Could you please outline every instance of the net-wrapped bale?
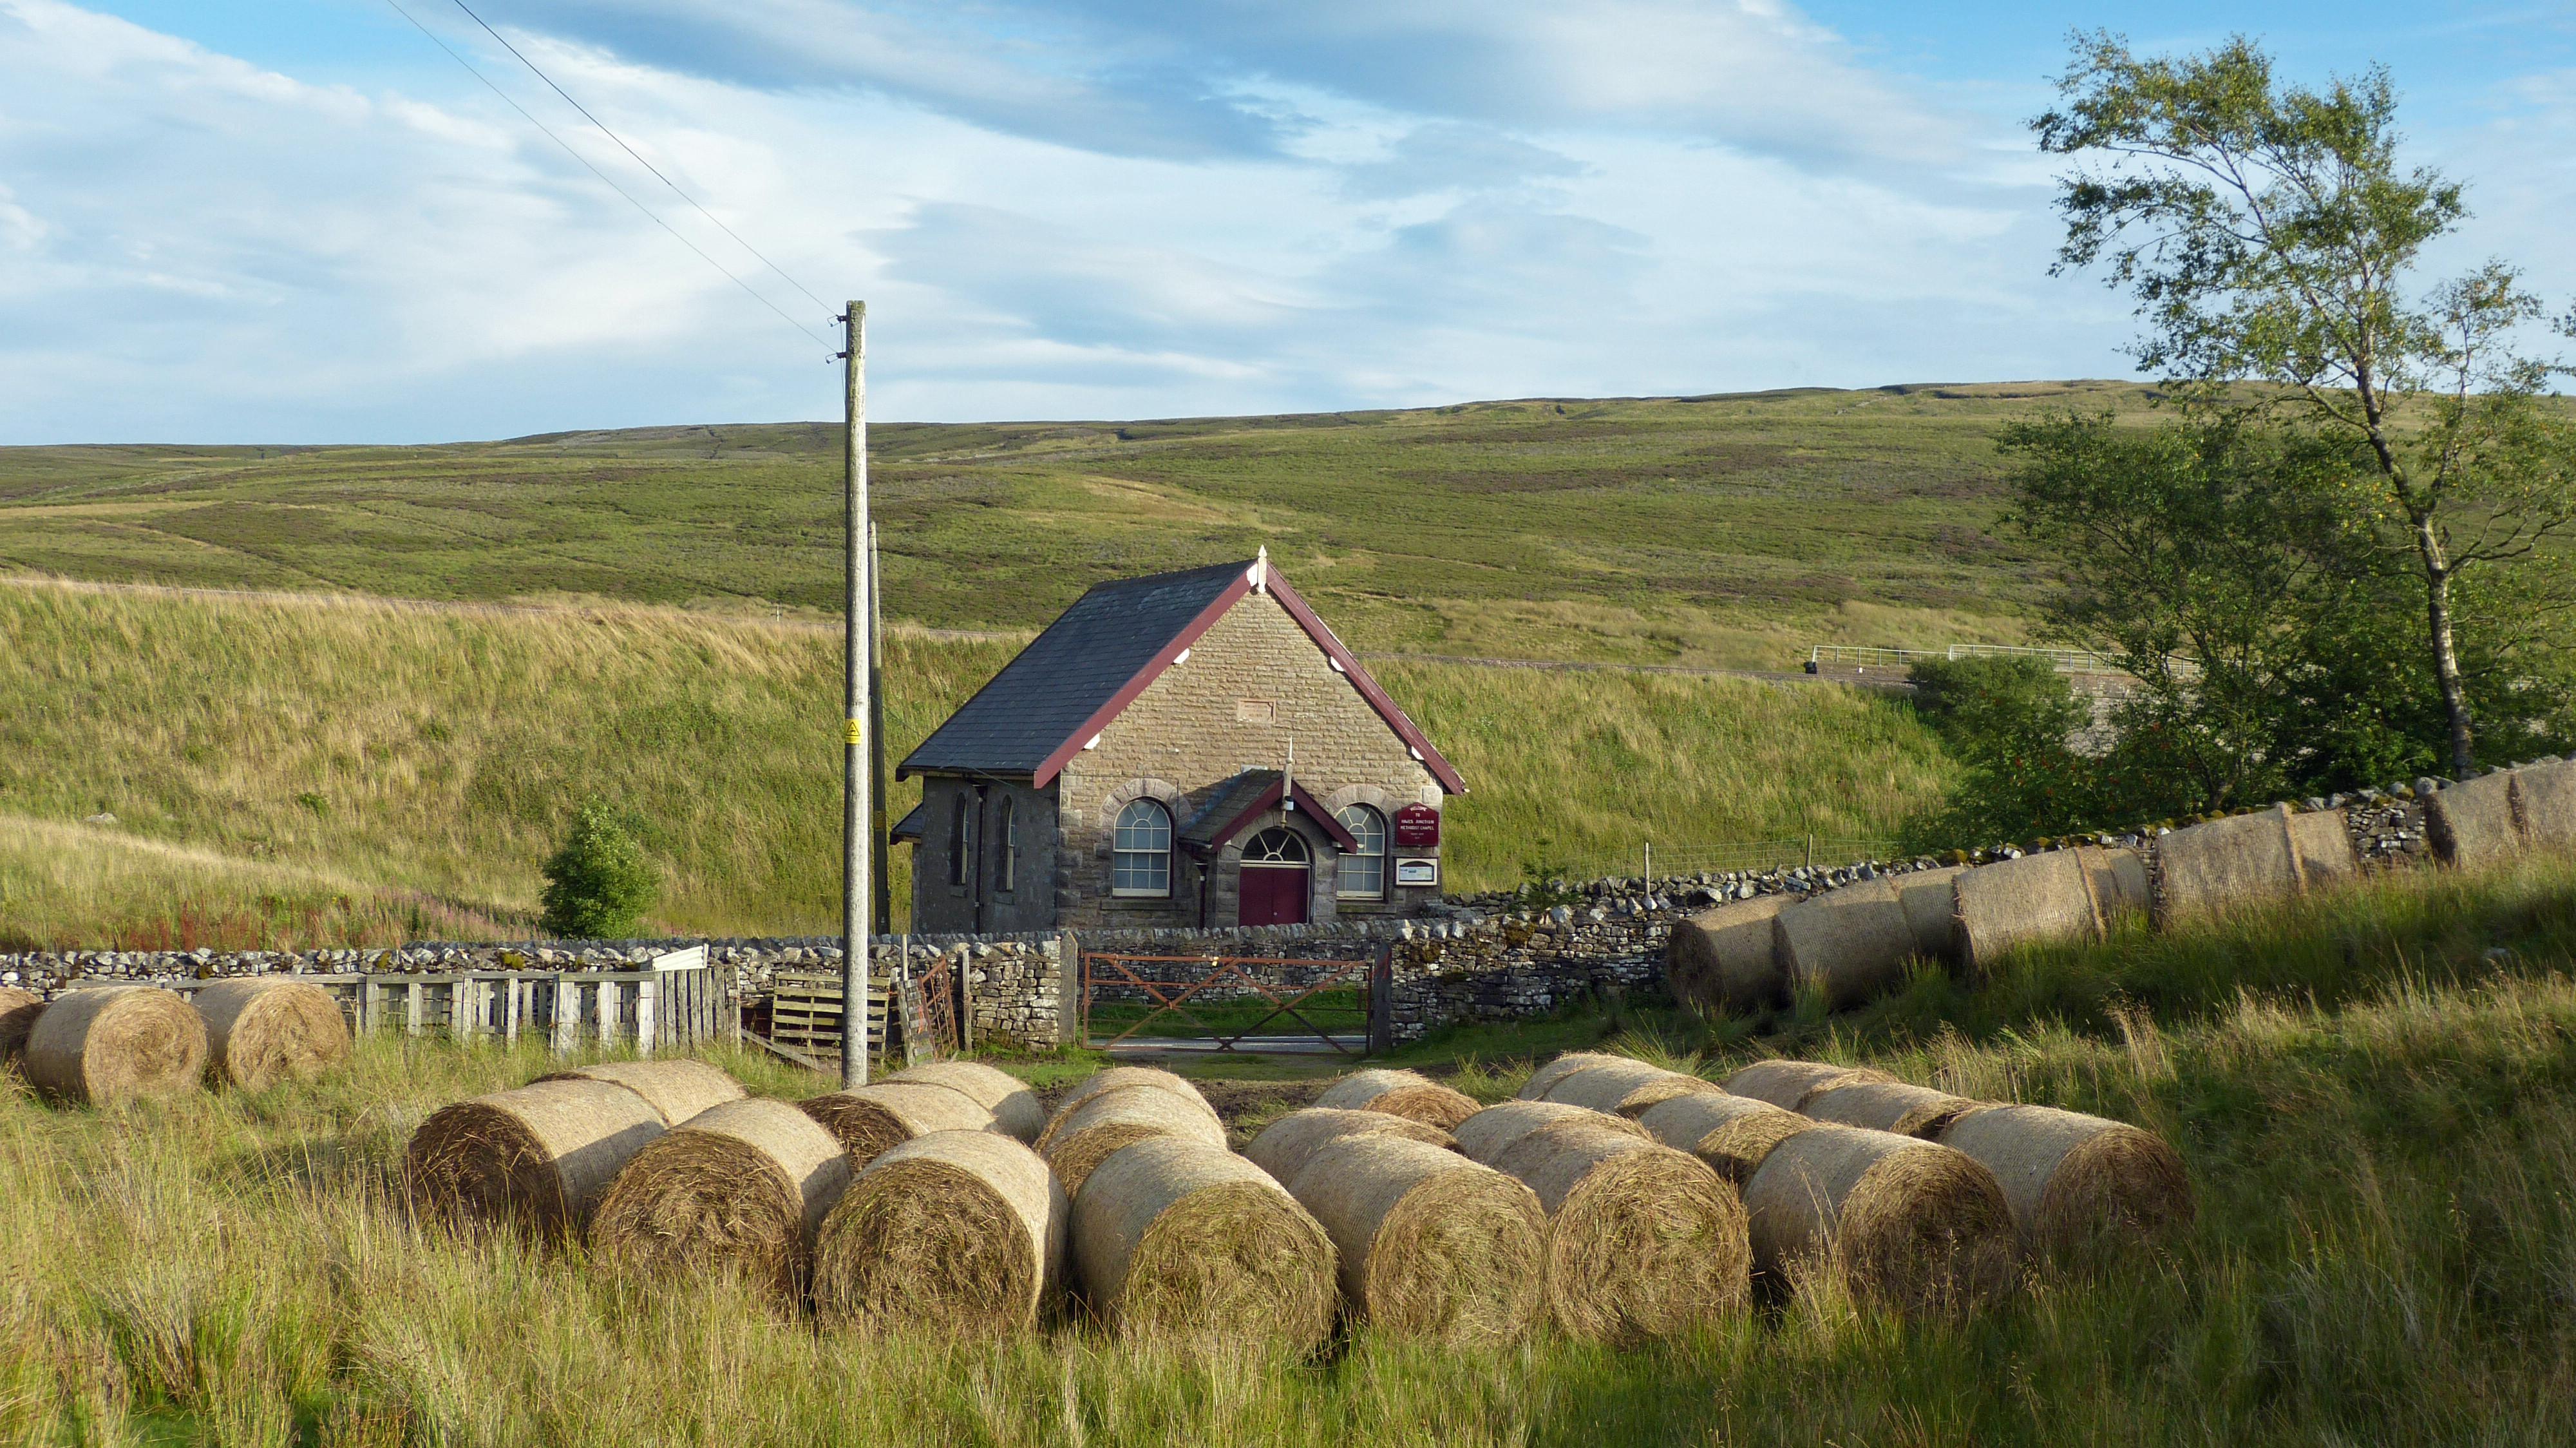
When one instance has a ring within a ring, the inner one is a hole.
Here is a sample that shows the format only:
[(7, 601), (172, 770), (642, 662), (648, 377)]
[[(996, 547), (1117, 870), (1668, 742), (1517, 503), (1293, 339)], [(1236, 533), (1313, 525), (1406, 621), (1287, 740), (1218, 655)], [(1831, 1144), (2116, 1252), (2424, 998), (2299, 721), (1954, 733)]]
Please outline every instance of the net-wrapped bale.
[(1222, 1120), (1195, 1085), (1176, 1074), (1159, 1068), (1122, 1066), (1104, 1069), (1076, 1085), (1056, 1102), (1051, 1118), (1032, 1144), (1043, 1154), (1060, 1124), (1090, 1098), (1114, 1090), (1143, 1087), (1165, 1091), (1204, 1112), (1212, 1120)]
[(1627, 1119), (1565, 1103), (1515, 1100), (1486, 1108), (1460, 1124), (1454, 1134), (1458, 1150), (1471, 1159), (1492, 1166), (1506, 1150), (1528, 1134), (1570, 1126), (1600, 1126), (1644, 1140), (1649, 1138), (1644, 1128)]
[(2125, 846), (2080, 846), (2075, 851), (2088, 877), (2100, 916), (2105, 925), (2118, 918), (2151, 914), (2153, 906), (2153, 892), (2146, 860), (2141, 851)]
[(1814, 990), (1833, 1008), (1856, 1005), (1893, 988), (1902, 980), (1904, 963), (1915, 951), (1916, 938), (1893, 881), (1883, 877), (1844, 886), (1781, 909), (1774, 920), (1776, 947), (1791, 990)]
[(656, 1110), (666, 1127), (678, 1126), (710, 1107), (745, 1098), (748, 1091), (725, 1071), (704, 1062), (681, 1059), (601, 1063), (548, 1074), (539, 1080), (583, 1079), (610, 1083), (635, 1092)]
[(1743, 1188), (1755, 1265), (1764, 1274), (1830, 1273), (1856, 1298), (1910, 1313), (1960, 1311), (2008, 1293), (2016, 1279), (2016, 1245), (2009, 1206), (1991, 1171), (1957, 1150), (1914, 1138), (1834, 1125), (1822, 1125), (1779, 1142)]
[(797, 1103), (798, 1108), (829, 1131), (841, 1145), (854, 1172), (901, 1143), (935, 1132), (989, 1130), (994, 1127), (994, 1116), (973, 1098), (944, 1086), (920, 1082), (901, 1083), (888, 1081), (810, 1097)]
[(1657, 1067), (1645, 1062), (1631, 1061), (1591, 1067), (1562, 1076), (1551, 1088), (1545, 1100), (1631, 1117), (1658, 1103), (1678, 1095), (1721, 1092), (1720, 1086), (1696, 1076)]
[(1223, 1150), (1228, 1144), (1224, 1127), (1167, 1091), (1139, 1085), (1106, 1092), (1091, 1097), (1059, 1119), (1043, 1154), (1069, 1194), (1079, 1196), (1091, 1172), (1112, 1154), (1134, 1142), (1160, 1135), (1179, 1135)]
[(1414, 1119), (1379, 1112), (1317, 1106), (1292, 1111), (1268, 1125), (1245, 1147), (1245, 1156), (1282, 1183), (1291, 1183), (1320, 1148), (1349, 1135), (1381, 1135), (1416, 1141), (1454, 1152), (1457, 1144), (1451, 1133)]
[(433, 1114), (413, 1133), (405, 1158), (406, 1179), (415, 1202), (424, 1213), (457, 1221), (518, 1226), (548, 1237), (577, 1237), (587, 1229), (599, 1203), (630, 1159), (666, 1132), (661, 1114), (638, 1093), (611, 1083), (575, 1078), (545, 1081), (451, 1105)]
[(312, 1078), (346, 1062), (352, 1053), (352, 1039), (344, 1015), (330, 994), (311, 982), (273, 976), (254, 976), (215, 981), (198, 990), (192, 1003), (206, 1025), (209, 1046), (208, 1077), (245, 1090), (258, 1090), (282, 1080)]
[(2296, 896), (2305, 891), (2306, 883), (2286, 806), (2196, 824), (2161, 837), (2157, 845), (2160, 920), (2172, 920), (2211, 914)]
[(1730, 1075), (1722, 1085), (1728, 1093), (1757, 1100), (1793, 1112), (1806, 1095), (1827, 1085), (1892, 1081), (1896, 1078), (1870, 1068), (1848, 1067), (1826, 1063), (1780, 1058), (1753, 1063)]
[(44, 998), (36, 992), (13, 986), (0, 986), (0, 1072), (20, 1071), (27, 1040), (45, 1006)]
[(1914, 953), (1928, 960), (1949, 961), (1959, 959), (1955, 883), (1965, 866), (1944, 866), (1890, 877), (1913, 939)]
[(1342, 1292), (1354, 1315), (1384, 1331), (1470, 1347), (1499, 1345), (1519, 1338), (1533, 1325), (1543, 1305), (1547, 1219), (1532, 1189), (1513, 1178), (1430, 1143), (1381, 1132), (1337, 1137), (1322, 1144), (1290, 1184), (1292, 1195), (1314, 1215), (1336, 1247)]
[(821, 1228), (812, 1279), (816, 1313), (826, 1325), (898, 1333), (922, 1331), (975, 1340), (1034, 1330), (1050, 1318), (1064, 1290), (1070, 1211), (1064, 1188), (1034, 1150), (1000, 1131), (945, 1132), (921, 1136), (886, 1151), (858, 1173)]
[(2352, 879), (2360, 874), (2360, 858), (2351, 838), (2344, 811), (2340, 809), (2289, 814), (2286, 824), (2303, 889), (2313, 890)]
[(26, 1043), (22, 1067), (29, 1081), (49, 1096), (67, 1102), (104, 1103), (119, 1100), (174, 1096), (198, 1087), (209, 1047), (203, 1019), (175, 992), (147, 986), (107, 986), (74, 990), (54, 1000), (37, 1016)]
[(2089, 875), (2077, 851), (2061, 849), (1966, 869), (1954, 883), (1963, 960), (1972, 972), (1987, 971), (2004, 952), (2024, 943), (2098, 939), (2105, 933)]
[(2481, 868), (2508, 862), (2520, 856), (2525, 842), (2517, 804), (2514, 772), (2499, 771), (2436, 790), (2425, 801), (2426, 836), (2440, 862), (2458, 868)]
[(2514, 790), (2525, 839), (2530, 847), (2563, 853), (2576, 851), (2576, 759), (2529, 766), (2515, 772)]
[(1186, 1136), (1150, 1137), (1119, 1150), (1100, 1165), (1072, 1204), (1073, 1255), (1080, 1284), (1092, 1311), (1120, 1337), (1167, 1338), (1233, 1347), (1258, 1338), (1300, 1353), (1319, 1346), (1331, 1331), (1337, 1299), (1337, 1254), (1321, 1225), (1279, 1183), (1244, 1158)]
[(623, 1168), (602, 1199), (590, 1235), (599, 1255), (640, 1273), (677, 1277), (736, 1272), (784, 1297), (797, 1298), (804, 1288), (818, 1229), (852, 1179), (839, 1142), (817, 1122), (785, 1101), (749, 1098), (711, 1107), (649, 1143)]
[(1598, 1052), (1565, 1052), (1535, 1069), (1517, 1094), (1518, 1100), (1542, 1100), (1556, 1082), (1572, 1072), (1595, 1066), (1625, 1064), (1634, 1060), (1630, 1057)]
[(1805, 1096), (1797, 1108), (1800, 1114), (1825, 1122), (1938, 1141), (1943, 1130), (1962, 1117), (1985, 1108), (1981, 1102), (1933, 1089), (1900, 1082), (1868, 1082), (1826, 1086)]
[(1033, 1142), (1044, 1128), (1048, 1114), (1036, 1094), (1023, 1082), (1003, 1070), (976, 1061), (952, 1060), (916, 1065), (887, 1077), (888, 1082), (942, 1086), (969, 1096), (994, 1116), (992, 1128), (1024, 1143)]
[(1481, 1108), (1477, 1102), (1462, 1093), (1410, 1070), (1368, 1069), (1346, 1076), (1319, 1095), (1314, 1104), (1321, 1107), (1373, 1111), (1410, 1118), (1447, 1131)]
[(1797, 898), (1785, 893), (1773, 893), (1712, 908), (1676, 921), (1668, 938), (1666, 980), (1675, 1000), (1708, 1014), (1719, 1015), (1756, 1010), (1782, 1003), (1787, 995), (1786, 977), (1776, 949), (1774, 918)]
[(1748, 1097), (1724, 1093), (1704, 1093), (1676, 1097), (1649, 1108), (1636, 1118), (1661, 1143), (1691, 1153), (1739, 1189), (1781, 1140), (1820, 1125), (1812, 1118)]
[(1745, 1210), (1736, 1191), (1693, 1155), (1604, 1126), (1587, 1125), (1532, 1132), (1512, 1143), (1493, 1165), (1530, 1188), (1547, 1215), (1545, 1284), (1550, 1315), (1565, 1332), (1578, 1337), (1615, 1343), (1669, 1335), (1740, 1312), (1749, 1302), (1750, 1258)]
[(2189, 1179), (2179, 1155), (2162, 1138), (2124, 1123), (2044, 1106), (1993, 1106), (1959, 1119), (1942, 1134), (1941, 1143), (1978, 1161), (1997, 1178), (2025, 1247), (2035, 1252), (2064, 1251), (2115, 1239), (2151, 1237), (2190, 1222), (2195, 1210)]

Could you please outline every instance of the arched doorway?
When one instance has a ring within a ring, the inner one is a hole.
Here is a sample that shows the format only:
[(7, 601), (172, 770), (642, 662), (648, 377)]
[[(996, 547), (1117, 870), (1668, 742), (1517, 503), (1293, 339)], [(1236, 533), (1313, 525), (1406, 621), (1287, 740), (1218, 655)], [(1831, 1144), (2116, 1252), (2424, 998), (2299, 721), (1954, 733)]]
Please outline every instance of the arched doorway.
[(1239, 923), (1247, 926), (1303, 923), (1307, 922), (1312, 859), (1305, 841), (1293, 829), (1275, 827), (1259, 833), (1248, 842), (1242, 853), (1239, 886)]

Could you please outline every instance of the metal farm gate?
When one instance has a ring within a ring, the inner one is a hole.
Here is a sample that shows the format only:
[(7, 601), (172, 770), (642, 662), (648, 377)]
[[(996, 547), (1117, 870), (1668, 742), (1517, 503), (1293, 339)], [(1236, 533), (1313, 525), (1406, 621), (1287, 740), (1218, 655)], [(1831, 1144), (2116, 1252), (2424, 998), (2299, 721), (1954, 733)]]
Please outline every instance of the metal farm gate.
[(1081, 956), (1080, 1038), (1085, 1046), (1100, 1050), (1233, 1052), (1247, 1049), (1362, 1056), (1391, 1046), (1389, 980), (1392, 956), (1344, 960), (1214, 956), (1179, 957), (1087, 952)]

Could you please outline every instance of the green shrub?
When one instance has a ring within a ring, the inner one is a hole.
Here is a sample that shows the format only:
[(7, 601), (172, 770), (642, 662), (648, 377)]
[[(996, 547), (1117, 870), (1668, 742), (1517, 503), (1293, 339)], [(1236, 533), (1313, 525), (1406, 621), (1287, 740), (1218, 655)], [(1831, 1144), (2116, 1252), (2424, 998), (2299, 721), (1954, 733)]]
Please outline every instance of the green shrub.
[(553, 937), (588, 939), (626, 939), (639, 933), (644, 913), (654, 905), (658, 891), (654, 872), (636, 838), (604, 803), (593, 798), (582, 803), (564, 840), (544, 866), (542, 927)]

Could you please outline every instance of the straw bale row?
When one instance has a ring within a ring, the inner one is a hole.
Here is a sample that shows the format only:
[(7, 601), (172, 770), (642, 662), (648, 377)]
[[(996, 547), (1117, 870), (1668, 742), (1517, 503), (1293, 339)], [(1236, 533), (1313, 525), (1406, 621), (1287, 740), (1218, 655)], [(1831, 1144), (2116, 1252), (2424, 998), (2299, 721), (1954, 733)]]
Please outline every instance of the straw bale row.
[(96, 1104), (180, 1094), (204, 1082), (251, 1090), (320, 1074), (348, 1060), (353, 1042), (339, 1007), (319, 986), (285, 977), (261, 976), (216, 981), (198, 989), (192, 1002), (169, 990), (136, 984), (75, 989), (49, 1004), (30, 990), (0, 987), (0, 1070), (15, 1071), (55, 1101)]

